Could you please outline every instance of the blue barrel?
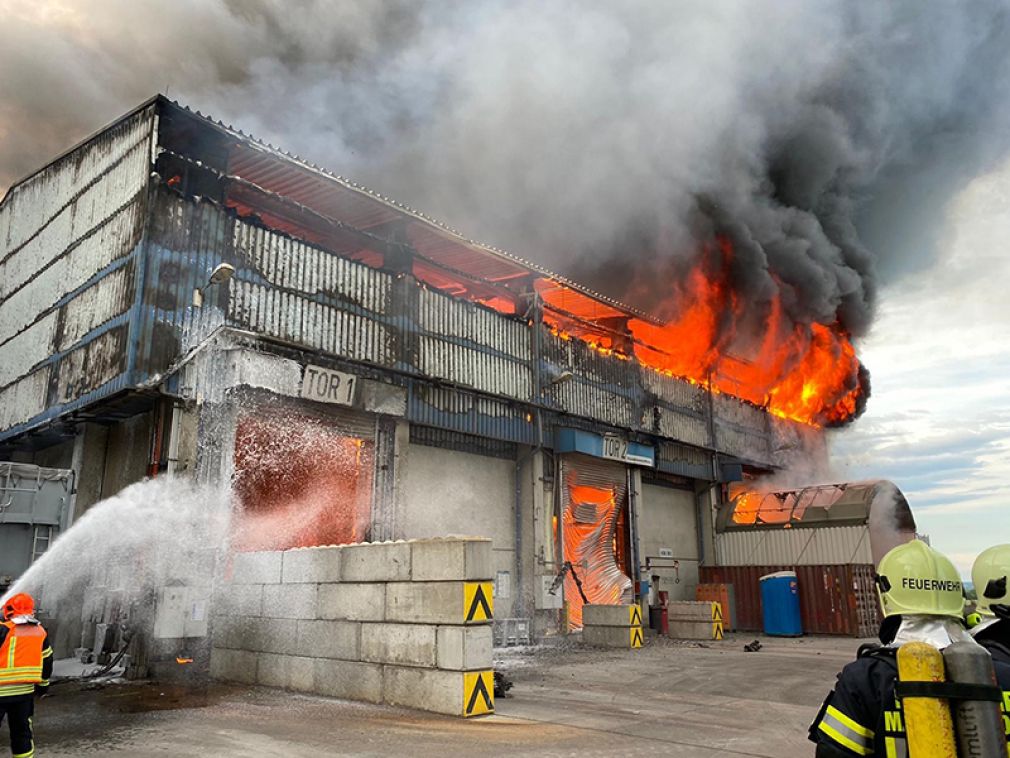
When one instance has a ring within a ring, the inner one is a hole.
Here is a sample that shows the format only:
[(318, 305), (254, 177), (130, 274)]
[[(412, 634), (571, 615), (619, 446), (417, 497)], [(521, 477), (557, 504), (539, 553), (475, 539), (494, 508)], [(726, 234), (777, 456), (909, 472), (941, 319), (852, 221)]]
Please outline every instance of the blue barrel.
[(762, 576), (760, 580), (764, 633), (773, 636), (799, 636), (803, 634), (796, 572), (784, 571)]

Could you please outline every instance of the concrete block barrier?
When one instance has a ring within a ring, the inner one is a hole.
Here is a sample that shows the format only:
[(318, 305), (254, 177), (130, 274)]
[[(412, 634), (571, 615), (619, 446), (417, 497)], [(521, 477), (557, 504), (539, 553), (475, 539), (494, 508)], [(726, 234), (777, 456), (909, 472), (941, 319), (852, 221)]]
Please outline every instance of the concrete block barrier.
[(450, 715), (468, 717), (494, 713), (493, 671), (489, 670), (473, 672), (461, 672), (386, 666), (383, 673), (384, 698), (387, 703)]
[(269, 653), (259, 653), (257, 657), (256, 682), (262, 685), (295, 690), (300, 689), (304, 691), (310, 690), (314, 683), (314, 659), (310, 658)]
[(485, 580), (493, 576), (491, 543), (490, 539), (461, 540), (453, 539), (431, 539), (411, 542), (411, 581), (438, 581)]
[(210, 666), (211, 676), (217, 679), (241, 683), (252, 684), (256, 683), (258, 657), (256, 653), (248, 651), (223, 649), (216, 648), (212, 650)]
[(407, 542), (360, 544), (341, 547), (341, 580), (345, 582), (378, 582), (409, 581), (411, 568), (411, 544)]
[(668, 619), (672, 621), (676, 620), (681, 621), (689, 621), (712, 620), (714, 611), (713, 606), (719, 605), (710, 601), (675, 601), (668, 604)]
[(490, 623), (493, 619), (492, 582), (475, 582), (445, 581), (441, 582), (408, 582), (387, 584), (385, 620), (406, 623), (441, 624), (454, 625)]
[(337, 546), (300, 548), (282, 552), (282, 583), (310, 583), (337, 582), (341, 580), (341, 548)]
[(710, 620), (706, 621), (681, 621), (669, 623), (669, 636), (673, 638), (682, 639), (709, 640), (718, 639), (722, 639), (721, 626), (718, 626)]
[(431, 625), (383, 623), (385, 624), (363, 624), (361, 628), (361, 660), (375, 663), (398, 664), (420, 667), (434, 668), (437, 664), (437, 627)]
[(437, 626), (437, 668), (448, 670), (470, 671), (488, 668), (493, 658), (492, 628), (487, 625), (482, 626)]
[(318, 585), (314, 584), (269, 584), (263, 586), (263, 605), (262, 616), (269, 618), (314, 619), (318, 617), (317, 601)]
[(584, 626), (582, 636), (585, 644), (595, 647), (634, 649), (642, 647), (644, 640), (644, 634), (642, 628), (638, 626), (621, 627), (615, 626)]
[(281, 582), (282, 560), (282, 554), (278, 552), (241, 552), (235, 554), (232, 567), (232, 582), (236, 584), (275, 584)]
[(638, 604), (620, 605), (609, 605), (592, 604), (583, 606), (583, 623), (585, 627), (596, 626), (629, 627), (643, 625), (641, 608)]
[(318, 591), (318, 616), (323, 619), (337, 619), (357, 621), (385, 621), (385, 607), (386, 585), (382, 583), (341, 583), (339, 584), (320, 584)]
[(383, 702), (383, 687), (382, 666), (370, 663), (324, 659), (315, 659), (315, 671), (314, 692), (331, 697), (377, 703)]
[(297, 649), (301, 654), (321, 658), (331, 658), (345, 660), (359, 660), (361, 652), (361, 624), (356, 622), (324, 620), (298, 620), (297, 625)]
[(234, 576), (218, 591), (213, 612), (211, 671), (214, 678), (377, 703), (389, 703), (465, 717), (493, 712), (491, 542), (485, 539), (449, 538), (401, 542), (298, 549), (272, 553), (246, 553), (235, 557)]
[(214, 610), (215, 615), (228, 616), (261, 616), (263, 609), (263, 584), (228, 584), (225, 589), (218, 592), (216, 597)]
[(668, 610), (669, 636), (682, 639), (693, 639), (722, 640), (724, 636), (722, 607), (720, 603), (711, 601), (679, 601), (670, 604)]

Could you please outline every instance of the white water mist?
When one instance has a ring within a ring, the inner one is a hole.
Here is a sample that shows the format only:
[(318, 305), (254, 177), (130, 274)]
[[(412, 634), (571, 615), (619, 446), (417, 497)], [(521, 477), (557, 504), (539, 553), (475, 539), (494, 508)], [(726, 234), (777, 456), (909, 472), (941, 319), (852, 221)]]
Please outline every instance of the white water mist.
[(80, 602), (81, 594), (89, 587), (101, 586), (122, 594), (124, 600), (138, 598), (170, 583), (211, 585), (217, 553), (226, 542), (230, 495), (225, 489), (198, 486), (179, 478), (165, 477), (140, 482), (95, 505), (54, 542), (51, 548), (16, 581), (7, 594), (27, 592), (36, 597), (40, 609), (50, 615), (58, 615), (63, 604)]

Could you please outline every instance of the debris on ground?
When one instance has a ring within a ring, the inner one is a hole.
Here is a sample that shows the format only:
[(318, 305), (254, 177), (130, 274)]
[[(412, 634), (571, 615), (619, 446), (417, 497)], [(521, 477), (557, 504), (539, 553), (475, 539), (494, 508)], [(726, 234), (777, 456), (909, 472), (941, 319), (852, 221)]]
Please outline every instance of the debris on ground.
[(744, 652), (758, 652), (762, 647), (762, 643), (756, 639), (749, 643), (743, 646)]
[(494, 698), (507, 697), (512, 697), (506, 693), (513, 687), (513, 682), (502, 672), (496, 670), (494, 673)]

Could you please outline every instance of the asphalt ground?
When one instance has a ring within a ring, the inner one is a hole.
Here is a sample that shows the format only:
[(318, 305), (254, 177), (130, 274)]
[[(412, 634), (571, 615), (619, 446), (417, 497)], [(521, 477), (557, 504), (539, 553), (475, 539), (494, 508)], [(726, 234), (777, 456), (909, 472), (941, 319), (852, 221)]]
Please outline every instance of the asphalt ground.
[[(841, 667), (853, 658), (860, 640), (837, 638), (761, 639), (764, 647), (757, 653), (744, 653), (742, 645), (755, 637), (730, 634), (725, 641), (700, 644), (652, 639), (641, 650), (593, 650), (573, 643), (499, 651), (497, 666), (515, 682), (509, 697), (497, 699), (495, 716), (463, 720), (414, 711), (297, 694), (257, 687), (167, 685), (151, 682), (96, 685), (65, 684), (37, 703), (35, 724), (39, 756), (255, 756), (527, 756), (673, 755), (694, 758), (745, 756), (792, 757), (813, 755), (805, 731)], [(5, 726), (0, 729), (0, 745), (7, 738)]]

